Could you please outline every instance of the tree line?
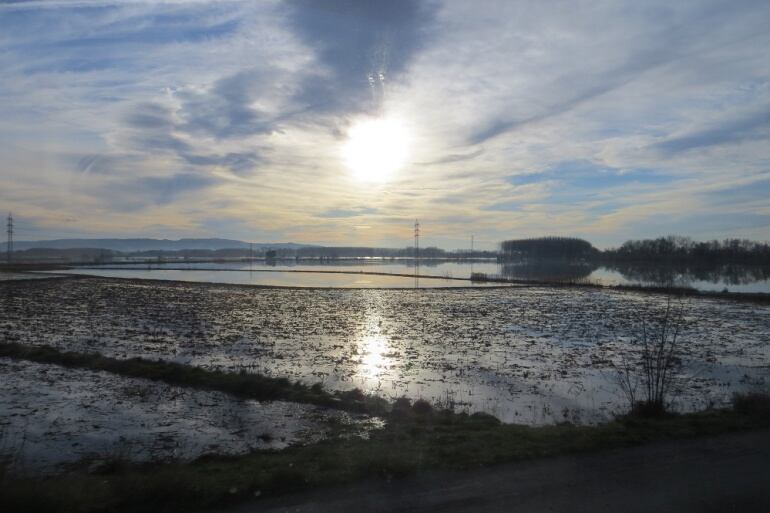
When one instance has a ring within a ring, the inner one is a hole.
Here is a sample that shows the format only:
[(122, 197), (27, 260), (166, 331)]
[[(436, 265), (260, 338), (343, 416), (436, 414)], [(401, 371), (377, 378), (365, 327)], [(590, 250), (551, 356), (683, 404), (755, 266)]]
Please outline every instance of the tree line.
[(505, 262), (551, 260), (574, 262), (636, 263), (664, 263), (698, 265), (745, 264), (756, 265), (770, 265), (770, 244), (766, 243), (737, 238), (699, 242), (687, 237), (673, 235), (654, 239), (628, 240), (619, 247), (602, 251), (595, 248), (586, 240), (570, 237), (546, 237), (508, 240), (501, 242), (500, 259)]
[[(414, 258), (418, 253), (414, 247), (394, 248), (312, 246), (296, 248), (277, 247), (273, 248), (269, 247), (241, 248), (167, 250), (123, 251), (95, 248), (60, 249), (50, 248), (35, 248), (14, 252), (14, 259), (23, 262), (57, 262), (106, 263), (128, 258), (159, 261), (166, 260), (234, 259), (251, 257), (263, 259), (297, 259), (328, 260), (364, 258)], [(424, 259), (442, 259), (497, 258), (497, 252), (482, 250), (459, 250), (449, 251), (436, 247), (430, 246), (419, 249), (419, 258)]]
[(577, 261), (594, 259), (599, 255), (599, 251), (589, 242), (583, 239), (568, 237), (542, 237), (534, 238), (511, 240), (501, 242), (501, 259), (505, 261), (530, 260), (554, 260)]
[(615, 261), (634, 262), (662, 262), (700, 264), (711, 264), (734, 263), (758, 265), (770, 265), (770, 244), (737, 238), (699, 242), (686, 237), (678, 236), (670, 236), (653, 239), (637, 240), (629, 240), (618, 248), (605, 251), (602, 255), (607, 259)]

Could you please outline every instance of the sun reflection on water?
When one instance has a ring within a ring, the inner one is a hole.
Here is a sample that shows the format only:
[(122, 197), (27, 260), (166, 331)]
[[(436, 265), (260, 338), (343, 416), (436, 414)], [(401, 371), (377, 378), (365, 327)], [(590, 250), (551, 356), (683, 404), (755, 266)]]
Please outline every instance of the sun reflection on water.
[(389, 350), (388, 338), (380, 334), (372, 334), (364, 337), (359, 344), (360, 351), (363, 355), (361, 359), (361, 367), (362, 374), (373, 377), (379, 376), (384, 371), (386, 356)]
[(386, 333), (383, 333), (381, 327), (382, 322), (379, 316), (374, 315), (368, 318), (357, 342), (357, 352), (360, 356), (358, 374), (365, 379), (377, 379), (388, 369), (388, 361), (391, 350), (390, 342)]

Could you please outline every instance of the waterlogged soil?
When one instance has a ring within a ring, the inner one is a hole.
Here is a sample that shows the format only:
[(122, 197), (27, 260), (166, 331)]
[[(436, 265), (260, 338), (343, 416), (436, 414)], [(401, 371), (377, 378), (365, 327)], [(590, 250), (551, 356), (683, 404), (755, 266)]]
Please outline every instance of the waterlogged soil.
[(240, 454), (263, 449), (281, 449), (293, 444), (313, 443), (331, 435), (336, 436), (364, 436), (379, 425), (377, 420), (307, 405), (279, 401), (265, 402), (235, 399), (223, 393), (192, 390), (140, 379), (127, 378), (103, 372), (95, 372), (0, 358), (0, 374), (3, 384), (0, 388), (0, 455), (15, 473), (56, 473), (75, 466), (94, 471), (119, 460), (144, 461), (185, 461), (207, 454)]
[(65, 276), (49, 273), (39, 273), (17, 272), (0, 272), (0, 282), (7, 281), (27, 280), (40, 279), (45, 279), (60, 278)]
[[(98, 352), (116, 358), (140, 357), (169, 360), (214, 369), (245, 370), (323, 385), (331, 390), (357, 388), (383, 396), (421, 398), (460, 411), (485, 411), (507, 422), (537, 425), (563, 421), (597, 423), (626, 408), (627, 401), (618, 384), (617, 367), (625, 362), (637, 369), (638, 343), (644, 323), (653, 334), (655, 321), (664, 318), (668, 299), (662, 294), (583, 288), (547, 287), (447, 290), (307, 290), (114, 280), (95, 278), (0, 284), (0, 337), (27, 344), (46, 344), (73, 351)], [(726, 404), (734, 392), (767, 388), (770, 383), (770, 306), (708, 298), (689, 298), (672, 306), (684, 308), (679, 337), (681, 367), (672, 405), (683, 412)]]

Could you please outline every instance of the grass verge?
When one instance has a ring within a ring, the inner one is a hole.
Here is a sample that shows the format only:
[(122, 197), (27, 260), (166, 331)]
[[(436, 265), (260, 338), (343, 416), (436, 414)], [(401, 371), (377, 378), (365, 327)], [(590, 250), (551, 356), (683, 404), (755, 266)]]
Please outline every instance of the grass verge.
[(397, 414), (383, 431), (375, 433), (370, 440), (329, 440), (310, 446), (294, 447), (281, 451), (266, 451), (239, 457), (206, 457), (187, 464), (120, 465), (101, 475), (73, 474), (47, 479), (13, 479), (0, 484), (0, 496), (6, 510), (20, 513), (46, 511), (51, 512), (195, 511), (222, 506), (258, 496), (268, 496), (374, 477), (393, 478), (435, 469), (464, 469), (524, 459), (635, 445), (654, 440), (683, 438), (770, 426), (770, 420), (745, 412), (726, 410), (670, 417), (660, 420), (624, 419), (594, 427), (562, 425), (535, 428), (502, 424), (488, 415), (468, 415), (443, 412)]

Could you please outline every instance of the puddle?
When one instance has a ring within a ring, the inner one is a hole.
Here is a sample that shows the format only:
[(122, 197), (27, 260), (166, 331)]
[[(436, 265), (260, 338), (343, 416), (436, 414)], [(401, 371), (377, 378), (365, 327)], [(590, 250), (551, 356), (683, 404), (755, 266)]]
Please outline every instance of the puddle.
[(13, 460), (13, 471), (20, 473), (56, 473), (81, 460), (90, 460), (93, 467), (115, 458), (139, 461), (192, 460), (204, 454), (241, 454), (260, 449), (281, 449), (293, 444), (313, 443), (327, 437), (334, 425), (337, 434), (341, 425), (347, 436), (366, 436), (369, 430), (377, 427), (376, 420), (308, 405), (277, 401), (265, 402), (235, 399), (223, 393), (194, 390), (146, 380), (122, 377), (103, 372), (95, 372), (0, 358), (0, 375), (4, 384), (0, 389), (0, 452)]

